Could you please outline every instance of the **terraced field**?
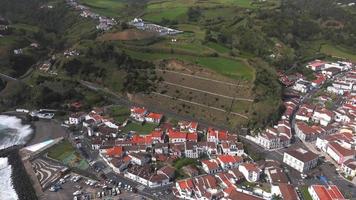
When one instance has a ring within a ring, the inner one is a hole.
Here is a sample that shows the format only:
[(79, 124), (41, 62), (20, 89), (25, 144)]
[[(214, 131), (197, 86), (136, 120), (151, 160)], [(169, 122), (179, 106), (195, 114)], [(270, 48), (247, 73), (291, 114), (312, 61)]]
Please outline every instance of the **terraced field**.
[(251, 107), (253, 103), (253, 95), (251, 95), (251, 89), (248, 81), (236, 80), (227, 77), (216, 73), (212, 70), (193, 65), (189, 65), (179, 61), (171, 60), (165, 63), (165, 69), (157, 69), (157, 75), (161, 76), (164, 80), (158, 85), (157, 90), (150, 95), (135, 95), (133, 101), (139, 103), (143, 102), (148, 105), (153, 105), (177, 113), (209, 121), (214, 121), (214, 123), (227, 124), (231, 126), (240, 125), (246, 123), (249, 118)]

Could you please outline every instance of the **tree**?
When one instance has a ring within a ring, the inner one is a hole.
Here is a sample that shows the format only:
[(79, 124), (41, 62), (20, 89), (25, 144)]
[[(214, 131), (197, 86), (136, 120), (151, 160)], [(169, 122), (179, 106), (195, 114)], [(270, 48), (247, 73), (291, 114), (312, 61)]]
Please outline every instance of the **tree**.
[(279, 195), (273, 194), (271, 200), (283, 200), (283, 198)]
[(187, 14), (189, 22), (190, 21), (197, 21), (201, 15), (201, 11), (199, 7), (190, 7), (188, 10)]

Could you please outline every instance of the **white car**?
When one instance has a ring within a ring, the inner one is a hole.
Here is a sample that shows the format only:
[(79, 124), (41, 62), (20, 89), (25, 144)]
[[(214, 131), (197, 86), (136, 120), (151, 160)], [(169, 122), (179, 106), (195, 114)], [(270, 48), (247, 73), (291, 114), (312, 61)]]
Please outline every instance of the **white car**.
[(79, 195), (81, 195), (83, 192), (80, 190), (78, 190), (73, 193), (74, 196)]

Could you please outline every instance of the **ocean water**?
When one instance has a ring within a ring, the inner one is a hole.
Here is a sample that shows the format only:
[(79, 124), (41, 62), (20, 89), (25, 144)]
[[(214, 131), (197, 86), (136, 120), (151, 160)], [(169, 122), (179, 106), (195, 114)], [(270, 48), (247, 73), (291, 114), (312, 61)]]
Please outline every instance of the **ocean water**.
[(12, 171), (11, 167), (12, 166), (8, 164), (8, 158), (6, 157), (0, 157), (0, 199), (3, 200), (17, 200), (18, 198), (17, 193), (16, 193), (12, 183), (11, 176)]
[(0, 150), (11, 146), (21, 144), (25, 144), (28, 140), (33, 132), (33, 130), (30, 125), (26, 125), (22, 124), (22, 120), (16, 117), (12, 116), (0, 115)]
[[(25, 144), (28, 140), (33, 131), (30, 126), (31, 125), (26, 125), (22, 124), (22, 120), (13, 116), (0, 115), (0, 150), (15, 145), (21, 144)], [(17, 200), (18, 196), (16, 192), (13, 187), (11, 176), (12, 170), (11, 165), (8, 164), (8, 157), (0, 157), (0, 200)]]

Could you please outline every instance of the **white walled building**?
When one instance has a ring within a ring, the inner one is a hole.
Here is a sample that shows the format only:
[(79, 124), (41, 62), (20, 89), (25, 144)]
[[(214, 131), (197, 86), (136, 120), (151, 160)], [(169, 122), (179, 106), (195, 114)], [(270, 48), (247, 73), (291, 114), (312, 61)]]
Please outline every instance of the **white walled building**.
[(316, 166), (318, 162), (318, 155), (313, 153), (313, 152), (300, 148), (296, 149), (294, 149), (284, 152), (283, 162), (290, 166), (291, 167), (302, 173), (304, 173), (315, 167), (317, 167)]

